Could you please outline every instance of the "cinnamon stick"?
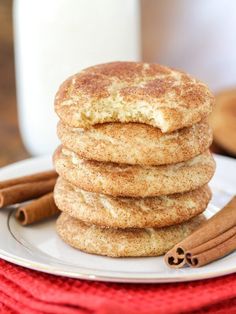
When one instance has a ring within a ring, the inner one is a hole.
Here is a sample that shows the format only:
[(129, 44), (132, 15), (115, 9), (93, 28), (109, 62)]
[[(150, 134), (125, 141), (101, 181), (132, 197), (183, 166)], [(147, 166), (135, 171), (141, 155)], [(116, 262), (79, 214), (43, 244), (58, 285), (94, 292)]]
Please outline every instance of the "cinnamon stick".
[(41, 196), (45, 194), (53, 191), (55, 185), (56, 179), (57, 178), (53, 178), (53, 179), (35, 182), (25, 183), (7, 187), (0, 190), (0, 208), (18, 203), (30, 200)]
[(213, 239), (195, 248), (188, 252), (186, 252), (186, 263), (190, 266), (195, 267), (199, 267), (207, 264), (228, 254), (236, 249), (236, 227), (233, 227), (224, 233)]
[(59, 210), (54, 202), (53, 193), (48, 193), (40, 198), (26, 205), (26, 206), (21, 207), (20, 206), (16, 212), (16, 217), (17, 219), (21, 224), (25, 226), (33, 223), (38, 222), (55, 215), (55, 214), (59, 213)]
[(186, 264), (193, 267), (199, 267), (222, 257), (236, 249), (236, 242), (235, 238), (236, 234), (236, 197), (232, 197), (234, 198), (221, 210), (215, 215), (207, 221), (197, 230), (178, 244), (165, 255), (165, 261), (167, 265), (173, 268), (178, 268), (182, 267)]
[(11, 179), (2, 181), (0, 181), (0, 189), (4, 189), (12, 186), (27, 183), (34, 182), (48, 180), (55, 178), (58, 176), (56, 172), (53, 170), (48, 170), (50, 171), (46, 171), (33, 174), (16, 178)]

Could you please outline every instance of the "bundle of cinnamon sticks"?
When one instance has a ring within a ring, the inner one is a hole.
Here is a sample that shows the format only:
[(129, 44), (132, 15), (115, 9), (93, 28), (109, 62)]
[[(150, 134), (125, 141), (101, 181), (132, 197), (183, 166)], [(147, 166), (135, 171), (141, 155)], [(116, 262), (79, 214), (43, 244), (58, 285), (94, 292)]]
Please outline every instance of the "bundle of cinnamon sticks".
[(0, 182), (0, 208), (8, 206), (25, 202), (30, 200), (34, 200), (26, 205), (19, 206), (16, 212), (16, 217), (22, 225), (26, 225), (34, 223), (44, 219), (53, 215), (59, 212), (59, 211), (54, 202), (53, 195), (53, 191), (57, 177), (57, 173), (52, 170), (7, 180)]
[(193, 267), (200, 267), (218, 259), (232, 252), (236, 249), (236, 197), (234, 197), (227, 205), (211, 218), (205, 222), (202, 226), (188, 237), (179, 243), (165, 255), (165, 261), (168, 266), (172, 268), (180, 268), (186, 265)]

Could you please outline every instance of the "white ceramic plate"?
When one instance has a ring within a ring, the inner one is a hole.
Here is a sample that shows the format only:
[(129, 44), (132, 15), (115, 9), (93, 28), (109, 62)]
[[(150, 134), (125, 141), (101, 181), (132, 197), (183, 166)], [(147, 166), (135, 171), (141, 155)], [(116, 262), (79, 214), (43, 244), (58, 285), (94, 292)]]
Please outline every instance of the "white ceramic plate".
[[(37, 270), (57, 275), (61, 275), (76, 278), (105, 281), (118, 282), (136, 282), (140, 283), (155, 282), (174, 282), (195, 280), (209, 278), (236, 272), (236, 252), (233, 253), (220, 260), (200, 268), (185, 268), (178, 270), (169, 269), (163, 262), (163, 257), (129, 258), (111, 258), (92, 255), (81, 252), (70, 247), (63, 242), (57, 235), (55, 231), (55, 218), (45, 222), (22, 228), (14, 218), (14, 208), (0, 209), (0, 257), (13, 263)], [(206, 216), (210, 217), (222, 206), (227, 202), (236, 191), (236, 162), (232, 159), (224, 157), (216, 156), (217, 166), (217, 171), (211, 183), (214, 196), (211, 203), (206, 211)], [(0, 180), (18, 176), (48, 169), (52, 167), (50, 156), (30, 159), (13, 164), (0, 170)]]

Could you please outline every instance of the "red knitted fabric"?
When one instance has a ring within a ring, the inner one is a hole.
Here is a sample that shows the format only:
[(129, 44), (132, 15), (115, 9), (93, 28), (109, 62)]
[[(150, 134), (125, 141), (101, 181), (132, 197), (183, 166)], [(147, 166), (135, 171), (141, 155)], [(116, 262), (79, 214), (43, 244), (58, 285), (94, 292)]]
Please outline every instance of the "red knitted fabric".
[(81, 313), (82, 314), (94, 313), (99, 314), (132, 314), (136, 313), (143, 314), (157, 314), (187, 313), (198, 314), (202, 313), (231, 314), (236, 314), (236, 276), (235, 274), (208, 280), (198, 281), (185, 283), (165, 284), (125, 284), (109, 283), (86, 281), (54, 276), (16, 266), (2, 260), (0, 260), (0, 313), (9, 314), (17, 313), (32, 314), (46, 313), (67, 314)]

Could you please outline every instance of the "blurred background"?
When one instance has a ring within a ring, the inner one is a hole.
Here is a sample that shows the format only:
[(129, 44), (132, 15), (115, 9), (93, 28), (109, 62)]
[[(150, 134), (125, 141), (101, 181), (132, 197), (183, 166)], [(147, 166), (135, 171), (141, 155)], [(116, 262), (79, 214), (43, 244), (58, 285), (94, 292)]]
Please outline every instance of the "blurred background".
[(70, 75), (90, 65), (117, 60), (139, 60), (158, 63), (182, 69), (205, 82), (215, 94), (217, 102), (211, 121), (214, 131), (214, 142), (212, 151), (231, 156), (236, 156), (236, 0), (200, 0), (196, 1), (180, 0), (33, 0), (0, 0), (0, 63), (1, 67), (0, 76), (0, 166), (34, 155), (49, 154), (54, 150), (57, 144), (56, 133), (56, 116), (53, 110), (53, 99), (59, 84)]

